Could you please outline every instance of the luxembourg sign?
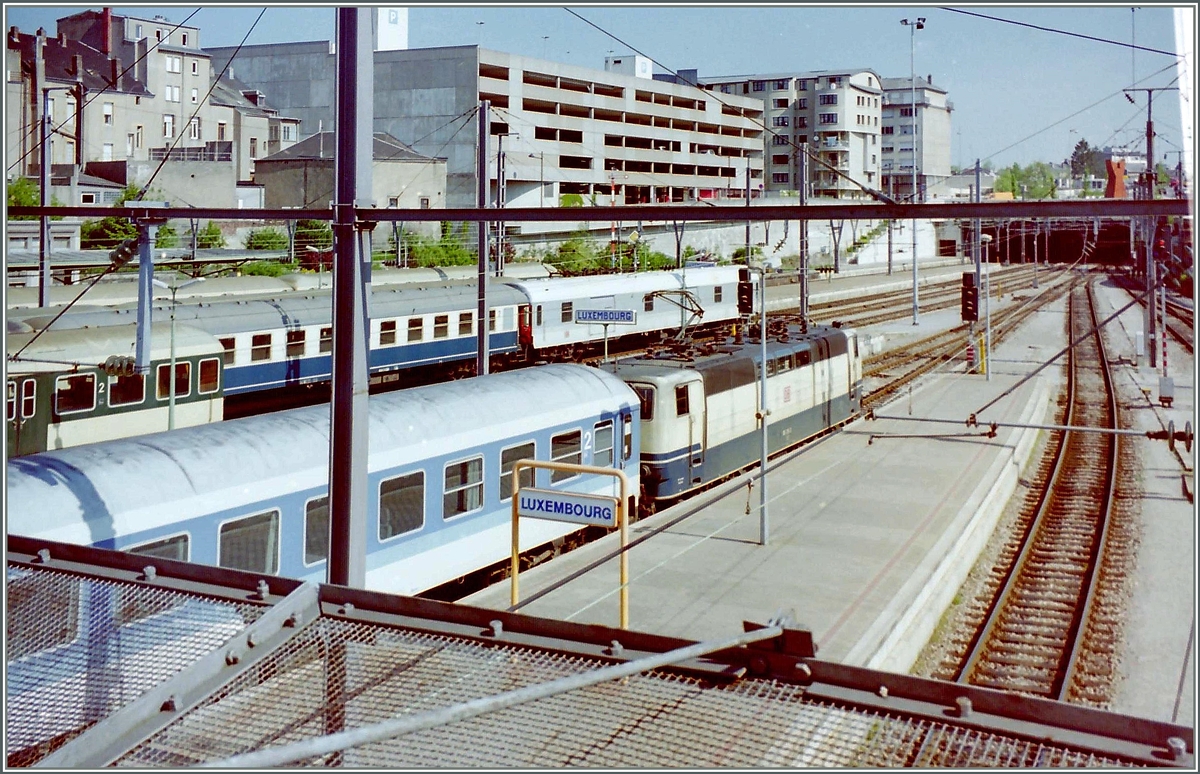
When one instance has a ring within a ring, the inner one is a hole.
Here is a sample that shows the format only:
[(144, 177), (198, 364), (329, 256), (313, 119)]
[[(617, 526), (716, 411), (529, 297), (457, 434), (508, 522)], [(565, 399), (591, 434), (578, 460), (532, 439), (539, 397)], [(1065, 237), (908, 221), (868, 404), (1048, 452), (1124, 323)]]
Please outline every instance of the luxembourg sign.
[(518, 494), (517, 515), (546, 520), (562, 521), (609, 528), (615, 528), (617, 524), (617, 498), (580, 494), (562, 491), (527, 488), (521, 488)]
[(578, 309), (574, 311), (575, 323), (606, 324), (636, 324), (636, 314), (633, 310), (611, 309)]

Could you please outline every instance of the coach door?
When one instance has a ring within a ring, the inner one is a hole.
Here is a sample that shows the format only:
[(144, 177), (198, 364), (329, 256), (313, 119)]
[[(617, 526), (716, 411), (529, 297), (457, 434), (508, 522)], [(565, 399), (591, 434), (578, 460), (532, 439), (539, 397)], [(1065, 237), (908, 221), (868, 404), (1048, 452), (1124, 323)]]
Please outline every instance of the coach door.
[(18, 377), (6, 381), (6, 422), (8, 431), (7, 452), (10, 458), (45, 450), (47, 412), (38, 412), (37, 385), (35, 377)]
[(702, 380), (698, 377), (691, 380), (677, 384), (675, 388), (675, 410), (677, 419), (686, 423), (687, 435), (687, 462), (689, 487), (702, 482), (706, 445), (706, 429), (705, 400)]
[(832, 381), (833, 377), (829, 343), (827, 339), (819, 338), (816, 341), (816, 350), (814, 358), (814, 371), (817, 394), (817, 400), (821, 408), (821, 425), (822, 429), (830, 427), (832, 420)]

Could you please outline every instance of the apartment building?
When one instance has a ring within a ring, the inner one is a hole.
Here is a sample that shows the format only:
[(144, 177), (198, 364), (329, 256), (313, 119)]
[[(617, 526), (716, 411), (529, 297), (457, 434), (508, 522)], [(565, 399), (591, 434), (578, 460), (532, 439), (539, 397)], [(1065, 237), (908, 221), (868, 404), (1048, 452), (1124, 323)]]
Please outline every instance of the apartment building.
[[(262, 198), (251, 182), (254, 158), (286, 148), (299, 139), (299, 120), (281, 116), (261, 99), (262, 95), (227, 79), (216, 82), (209, 55), (200, 47), (199, 28), (174, 24), (160, 15), (150, 19), (117, 15), (108, 8), (59, 18), (57, 37), (24, 34), (13, 28), (8, 32), (8, 104), (20, 107), (6, 112), (7, 157), (26, 159), (20, 173), (35, 175), (43, 86), (69, 87), (74, 91), (57, 90), (51, 93), (50, 112), (59, 131), (52, 140), (53, 164), (74, 164), (78, 178), (83, 170), (122, 186), (127, 183), (144, 184), (153, 174), (157, 194), (176, 202), (210, 206), (258, 206)], [(71, 185), (71, 203), (92, 203), (93, 194)]]
[[(477, 171), (477, 109), (482, 99), (491, 102), (491, 132), (488, 175), (495, 196), (498, 154), (504, 153), (505, 200), (509, 206), (595, 205), (744, 199), (748, 165), (752, 192), (761, 191), (763, 182), (763, 105), (758, 98), (729, 96), (720, 101), (692, 85), (656, 82), (646, 67), (639, 73), (635, 57), (610, 57), (605, 71), (468, 46), (374, 52), (374, 129), (392, 135), (424, 155), (447, 159), (446, 207), (475, 206)], [(262, 91), (280, 109), (301, 119), (304, 134), (334, 127), (335, 56), (330, 42), (243, 46), (235, 60), (236, 78)], [(221, 66), (234, 52), (229, 49), (209, 49), (214, 66)]]
[(880, 183), (880, 144), (882, 97), (882, 79), (871, 69), (847, 70), (822, 70), (742, 76), (707, 77), (698, 79), (703, 87), (724, 99), (735, 96), (760, 99), (764, 106), (766, 169), (766, 191), (778, 194), (793, 194), (799, 189), (801, 170), (796, 161), (801, 147), (807, 144), (809, 152), (817, 157), (807, 165), (811, 195), (834, 198), (870, 198), (863, 188), (879, 189)]
[(918, 200), (925, 201), (933, 194), (940, 195), (939, 186), (951, 176), (951, 114), (954, 104), (947, 99), (947, 92), (933, 84), (931, 75), (926, 78), (917, 77), (915, 85), (915, 115), (913, 99), (913, 80), (909, 78), (883, 78), (884, 99), (881, 120), (882, 188), (898, 199), (910, 199), (912, 195), (914, 158), (916, 163)]

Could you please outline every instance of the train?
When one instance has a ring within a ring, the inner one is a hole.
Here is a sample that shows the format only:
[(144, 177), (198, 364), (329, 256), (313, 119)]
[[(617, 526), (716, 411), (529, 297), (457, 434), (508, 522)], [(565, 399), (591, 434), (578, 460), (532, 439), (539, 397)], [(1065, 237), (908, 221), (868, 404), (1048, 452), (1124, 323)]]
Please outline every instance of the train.
[[(624, 471), (643, 504), (668, 503), (702, 486), (722, 480), (756, 462), (758, 392), (744, 379), (762, 368), (759, 342), (730, 340), (683, 357), (631, 359), (599, 367), (574, 364), (548, 364), (370, 397), (367, 537), (367, 588), (410, 594), (420, 593), (507, 559), (511, 548), (512, 467), (520, 458), (572, 462)], [(7, 462), (9, 533), (313, 580), (324, 579), (328, 548), (329, 408), (326, 404), (19, 457)], [(793, 329), (774, 335), (768, 345), (766, 380), (771, 402), (770, 444), (777, 450), (838, 426), (855, 416), (862, 387), (856, 335), (852, 329), (816, 328), (803, 335)], [(611, 476), (524, 471), (523, 485), (610, 496), (618, 495)], [(583, 526), (561, 522), (530, 520), (521, 529), (521, 550), (552, 548)]]
[[(714, 267), (681, 272), (655, 271), (624, 275), (566, 278), (499, 279), (489, 284), (489, 345), (492, 371), (542, 362), (572, 361), (603, 352), (609, 345), (634, 346), (651, 344), (689, 329), (715, 329), (741, 320), (737, 298), (738, 283), (749, 285), (737, 267)], [(332, 364), (331, 290), (327, 288), (283, 294), (210, 297), (181, 301), (175, 308), (176, 330), (194, 338), (207, 336), (221, 356), (217, 381), (226, 416), (242, 416), (326, 399)], [(472, 282), (455, 280), (432, 283), (397, 283), (373, 288), (370, 299), (369, 366), (372, 386), (383, 388), (448, 380), (474, 374), (477, 343), (477, 286)], [(60, 317), (52, 310), (9, 310), (8, 325), (10, 333), (8, 391), (19, 396), (25, 382), (41, 380), (40, 391), (53, 396), (63, 375), (91, 373), (97, 389), (106, 382), (100, 365), (110, 356), (132, 354), (132, 343), (120, 348), (92, 332), (117, 326), (127, 328), (136, 321), (136, 305), (72, 309)], [(31, 418), (9, 411), (9, 455), (65, 447), (85, 436), (62, 427), (88, 418), (83, 414), (68, 416), (54, 410), (58, 399), (52, 398), (45, 413)], [(141, 417), (130, 408), (124, 422), (90, 436), (98, 441), (165, 429), (165, 418), (148, 402)], [(575, 309), (628, 311), (628, 321), (620, 324), (576, 324)], [(38, 341), (15, 362), (10, 356), (47, 326), (56, 335), (53, 343)], [(172, 312), (170, 305), (155, 304), (154, 320), (168, 320)], [(58, 370), (27, 366), (40, 360), (57, 360)], [(70, 358), (53, 353), (64, 346), (73, 352)], [(19, 433), (26, 439), (23, 446), (12, 443)], [(168, 343), (155, 333), (155, 345)], [(36, 430), (21, 427), (32, 422)]]

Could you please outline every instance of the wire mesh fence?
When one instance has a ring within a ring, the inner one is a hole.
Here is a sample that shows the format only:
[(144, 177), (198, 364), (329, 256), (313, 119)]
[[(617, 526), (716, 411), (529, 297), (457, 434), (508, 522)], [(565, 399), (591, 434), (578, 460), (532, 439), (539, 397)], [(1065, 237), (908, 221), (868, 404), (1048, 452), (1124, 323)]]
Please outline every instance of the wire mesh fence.
[[(764, 678), (714, 679), (660, 669), (503, 708), (471, 718), (305, 760), (306, 766), (401, 767), (944, 767), (1111, 767), (1128, 765), (1123, 759), (968, 725), (840, 704), (812, 696), (804, 684)], [(303, 628), (146, 739), (134, 740), (114, 765), (138, 767), (190, 766), (445, 708), (597, 669), (610, 662), (573, 652), (491, 641), (386, 622), (347, 620), (328, 612)], [(30, 765), (243, 631), (267, 608), (139, 584), (8, 565), (7, 749), (9, 766)]]

